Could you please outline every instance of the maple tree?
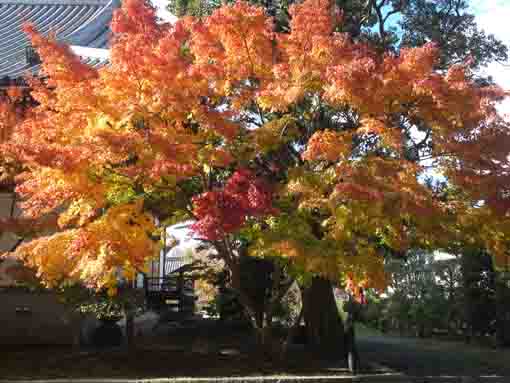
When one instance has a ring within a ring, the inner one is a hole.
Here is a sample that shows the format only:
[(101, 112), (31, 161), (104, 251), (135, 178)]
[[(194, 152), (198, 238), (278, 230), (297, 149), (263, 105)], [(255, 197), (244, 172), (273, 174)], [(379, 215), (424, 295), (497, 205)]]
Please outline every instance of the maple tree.
[[(11, 87), (4, 90), (0, 93), (0, 144), (7, 142), (10, 138), (14, 126), (20, 122), (24, 117), (26, 113), (29, 113), (30, 107), (24, 98), (23, 90), (17, 88)], [(15, 175), (20, 172), (20, 164), (10, 157), (0, 152), (0, 190), (12, 190)]]
[[(480, 5), (474, 0), (335, 0), (331, 3), (340, 8), (343, 14), (341, 22), (336, 25), (337, 32), (347, 32), (352, 40), (368, 42), (384, 51), (398, 52), (401, 48), (421, 46), (429, 41), (436, 42), (440, 50), (436, 68), (446, 70), (451, 65), (470, 58), (469, 66), (480, 81), (493, 81), (489, 78), (479, 78), (484, 75), (476, 70), (494, 61), (505, 62), (508, 58), (508, 49), (502, 41), (481, 29), (473, 12)], [(168, 0), (167, 9), (174, 15), (180, 17), (187, 15), (202, 17), (212, 12), (226, 2), (216, 0)], [(293, 0), (249, 0), (250, 4), (258, 5), (264, 7), (268, 15), (274, 17), (276, 31), (289, 31), (289, 6), (297, 2)]]
[[(11, 137), (1, 150), (24, 164), (27, 171), (19, 177), (17, 189), (25, 219), (34, 222), (56, 222), (54, 234), (39, 235), (16, 250), (15, 255), (32, 267), (49, 287), (71, 279), (115, 293), (120, 270), (126, 278), (133, 278), (158, 251), (155, 218), (170, 217), (169, 222), (193, 221), (195, 236), (215, 247), (230, 273), (232, 286), (239, 287), (240, 257), (244, 254), (278, 260), (271, 275), (275, 287), (262, 316), (256, 315), (250, 297), (239, 291), (240, 300), (264, 340), (276, 303), (285, 291), (285, 275), (318, 276), (341, 283), (356, 293), (367, 287), (385, 289), (384, 254), (406, 252), (409, 248), (444, 249), (453, 241), (467, 240), (485, 247), (500, 264), (507, 260), (510, 199), (508, 193), (508, 125), (498, 116), (495, 106), (507, 93), (497, 87), (480, 87), (470, 81), (468, 64), (452, 65), (445, 74), (434, 69), (440, 53), (434, 44), (383, 54), (366, 43), (352, 41), (346, 34), (334, 32), (342, 13), (326, 0), (309, 0), (291, 7), (290, 33), (277, 33), (264, 9), (241, 2), (221, 7), (203, 19), (184, 17), (173, 24), (157, 24), (154, 9), (140, 0), (126, 0), (114, 16), (110, 64), (100, 69), (88, 67), (64, 45), (26, 26), (26, 31), (40, 56), (45, 80), (31, 79), (32, 95), (39, 103), (26, 118), (10, 127)], [(445, 176), (452, 191), (447, 198), (421, 180), (430, 167)]]

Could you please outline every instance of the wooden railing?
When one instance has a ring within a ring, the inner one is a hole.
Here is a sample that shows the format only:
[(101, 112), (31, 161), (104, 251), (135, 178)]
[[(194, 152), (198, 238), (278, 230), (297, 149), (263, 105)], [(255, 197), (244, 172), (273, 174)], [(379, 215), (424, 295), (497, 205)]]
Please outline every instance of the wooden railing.
[(149, 277), (144, 279), (144, 285), (147, 303), (150, 308), (158, 310), (169, 310), (181, 312), (193, 312), (195, 299), (194, 295), (193, 282), (192, 280), (186, 279), (179, 275), (161, 278), (157, 277)]

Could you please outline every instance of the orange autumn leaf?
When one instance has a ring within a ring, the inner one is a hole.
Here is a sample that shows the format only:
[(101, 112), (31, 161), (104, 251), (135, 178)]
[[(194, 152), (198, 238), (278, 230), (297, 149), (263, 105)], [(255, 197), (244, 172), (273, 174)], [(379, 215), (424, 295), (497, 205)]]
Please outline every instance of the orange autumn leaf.
[[(126, 0), (114, 14), (109, 65), (97, 70), (86, 65), (64, 44), (39, 34), (31, 25), (24, 29), (43, 60), (44, 79), (30, 79), (32, 97), (39, 103), (21, 119), (9, 103), (0, 107), (1, 152), (22, 163), (26, 172), (17, 178), (17, 191), (26, 224), (42, 234), (16, 252), (50, 286), (68, 278), (115, 291), (116, 270), (123, 269), (129, 278), (159, 251), (153, 236), (155, 218), (163, 211), (179, 220), (195, 219), (194, 233), (217, 244), (236, 239), (242, 229), (249, 232), (255, 255), (283, 257), (301, 271), (352, 284), (354, 289), (385, 286), (381, 249), (401, 253), (413, 247), (444, 248), (451, 240), (472, 240), (490, 249), (501, 264), (507, 255), (510, 205), (509, 191), (509, 126), (496, 114), (496, 104), (507, 93), (496, 87), (479, 87), (471, 81), (463, 65), (454, 66), (444, 74), (434, 70), (439, 51), (433, 43), (384, 55), (366, 44), (354, 43), (347, 35), (334, 32), (342, 13), (326, 0), (307, 0), (291, 7), (290, 33), (274, 32), (272, 19), (260, 8), (241, 1), (223, 6), (204, 19), (188, 17), (171, 24), (157, 24), (154, 8), (141, 0)], [(427, 169), (425, 158), (460, 192), (449, 200), (440, 197), (421, 180)], [(37, 222), (58, 215), (56, 233), (49, 235)], [(19, 229), (13, 221), (3, 226)], [(423, 132), (422, 142), (413, 142)]]

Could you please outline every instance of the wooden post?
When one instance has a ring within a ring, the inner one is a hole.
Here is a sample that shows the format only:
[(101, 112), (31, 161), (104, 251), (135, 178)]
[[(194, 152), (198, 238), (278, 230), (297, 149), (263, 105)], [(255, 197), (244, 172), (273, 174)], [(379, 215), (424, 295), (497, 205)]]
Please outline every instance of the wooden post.
[(179, 308), (179, 312), (183, 313), (182, 312), (184, 311), (184, 305), (183, 301), (184, 293), (183, 284), (184, 286), (183, 279), (183, 272), (181, 271), (180, 270), (177, 282), (177, 289), (179, 302), (178, 306)]
[(353, 304), (354, 300), (351, 294), (349, 298), (350, 303), (345, 325), (345, 346), (347, 357), (347, 361), (349, 370), (353, 375), (357, 374), (359, 367), (360, 360), (356, 345), (355, 334), (355, 316)]

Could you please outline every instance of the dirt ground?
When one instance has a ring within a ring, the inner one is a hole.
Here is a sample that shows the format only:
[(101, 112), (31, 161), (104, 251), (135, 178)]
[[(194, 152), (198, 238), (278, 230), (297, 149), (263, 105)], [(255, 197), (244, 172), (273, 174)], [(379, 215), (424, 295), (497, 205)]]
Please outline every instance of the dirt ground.
[[(179, 324), (165, 323), (155, 326), (156, 322), (147, 321), (137, 326), (141, 332), (136, 340), (136, 346), (128, 351), (122, 347), (107, 350), (75, 349), (68, 347), (0, 347), (0, 379), (49, 378), (146, 378), (284, 375), (349, 375), (345, 361), (339, 357), (331, 356), (330, 360), (323, 360), (299, 345), (293, 346), (285, 360), (271, 360), (256, 353), (254, 342), (250, 329), (237, 324), (223, 324), (214, 320), (202, 320)], [(357, 330), (357, 343), (362, 363), (360, 374), (398, 373), (413, 376), (510, 376), (510, 350), (492, 349), (458, 342), (411, 338), (387, 335), (365, 328)]]
[(272, 361), (254, 352), (253, 342), (249, 330), (241, 326), (222, 325), (210, 320), (177, 327), (165, 324), (137, 338), (137, 346), (129, 351), (122, 348), (106, 350), (78, 350), (67, 347), (26, 347), (0, 349), (0, 379), (47, 378), (133, 378), (247, 376), (283, 374), (294, 375), (347, 374), (345, 362), (333, 357), (328, 361), (318, 359), (301, 347), (294, 347), (284, 361)]

